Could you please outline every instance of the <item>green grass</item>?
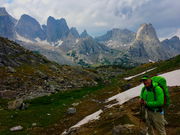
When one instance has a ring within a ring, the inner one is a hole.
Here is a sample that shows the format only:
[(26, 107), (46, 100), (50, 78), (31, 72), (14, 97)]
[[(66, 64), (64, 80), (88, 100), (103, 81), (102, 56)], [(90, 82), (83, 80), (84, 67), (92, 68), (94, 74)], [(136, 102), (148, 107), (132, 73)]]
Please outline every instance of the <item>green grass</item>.
[[(134, 75), (148, 69), (155, 67), (157, 67), (156, 69), (148, 73), (150, 75), (158, 73), (166, 72), (171, 70), (178, 69), (180, 68), (180, 56), (176, 56), (178, 57), (173, 58), (170, 60), (153, 64), (147, 64), (131, 69), (115, 78), (112, 79), (110, 84), (106, 85), (107, 86), (102, 85), (74, 90), (64, 92), (60, 92), (56, 94), (49, 96), (40, 97), (32, 100), (26, 101), (26, 103), (30, 104), (30, 105), (27, 110), (21, 110), (12, 111), (4, 109), (5, 110), (0, 110), (0, 135), (22, 135), (29, 134), (31, 133), (27, 129), (32, 127), (32, 123), (37, 123), (38, 128), (39, 127), (46, 127), (50, 125), (55, 123), (65, 116), (68, 107), (70, 107), (72, 103), (77, 102), (81, 100), (87, 96), (93, 94), (98, 95), (103, 88), (107, 88), (105, 89), (110, 90), (116, 89), (124, 84), (128, 83), (132, 83), (124, 80), (123, 79), (123, 78), (131, 75)], [(9, 131), (9, 128), (18, 125), (22, 125), (24, 128), (24, 130), (19, 132), (13, 132), (13, 133)], [(1, 99), (0, 100), (1, 109), (5, 107), (8, 101), (9, 100), (5, 100)], [(137, 83), (137, 81), (139, 77), (137, 77), (132, 80)], [(51, 114), (52, 115), (47, 115), (47, 114)]]
[[(101, 90), (104, 86), (102, 85), (98, 85), (100, 86), (84, 88), (76, 90), (63, 92), (60, 92), (56, 94), (49, 96), (40, 97), (32, 100), (27, 101), (25, 102), (30, 104), (30, 105), (27, 110), (18, 110), (14, 111), (6, 110), (1, 110), (0, 113), (1, 118), (0, 119), (0, 127), (4, 127), (0, 129), (0, 134), (3, 135), (7, 135), (16, 134), (9, 131), (9, 128), (13, 126), (20, 125), (24, 126), (24, 131), (17, 132), (18, 135), (28, 134), (27, 128), (31, 128), (32, 127), (32, 123), (37, 123), (37, 126), (41, 127), (45, 127), (54, 123), (65, 115), (68, 107), (70, 107), (72, 103), (77, 102), (84, 97), (97, 91), (97, 90)], [(0, 102), (5, 104), (5, 101), (1, 99)], [(51, 115), (46, 115), (49, 114)]]

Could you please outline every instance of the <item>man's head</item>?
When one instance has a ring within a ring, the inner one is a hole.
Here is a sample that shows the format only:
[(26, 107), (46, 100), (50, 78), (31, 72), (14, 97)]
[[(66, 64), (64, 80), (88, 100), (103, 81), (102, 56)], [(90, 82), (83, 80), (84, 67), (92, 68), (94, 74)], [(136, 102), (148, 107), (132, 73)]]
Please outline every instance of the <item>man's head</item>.
[(146, 87), (150, 87), (152, 85), (152, 81), (150, 77), (148, 76), (143, 76), (141, 80), (145, 86)]

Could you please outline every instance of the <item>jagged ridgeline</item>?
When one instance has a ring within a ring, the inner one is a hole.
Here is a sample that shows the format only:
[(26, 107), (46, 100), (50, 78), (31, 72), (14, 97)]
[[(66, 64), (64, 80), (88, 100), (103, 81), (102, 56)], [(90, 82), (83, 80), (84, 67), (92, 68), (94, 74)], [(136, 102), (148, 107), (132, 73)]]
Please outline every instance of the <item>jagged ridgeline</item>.
[(5, 38), (0, 38), (0, 92), (0, 96), (6, 98), (23, 98), (27, 99), (28, 98), (32, 98), (41, 96), (46, 95), (60, 91), (88, 86), (93, 86), (97, 85), (100, 79), (97, 75), (90, 71), (81, 68), (81, 67), (61, 66), (55, 63), (50, 61), (46, 58), (44, 56), (40, 55), (38, 51), (30, 51), (22, 47), (16, 43)]
[(0, 8), (0, 36), (9, 38), (19, 43), (24, 47), (33, 51), (37, 51), (41, 54), (47, 57), (49, 60), (54, 61), (60, 64), (77, 65), (88, 66), (111, 65), (119, 65), (127, 67), (131, 67), (140, 64), (154, 61), (165, 60), (180, 54), (180, 42), (179, 37), (172, 37), (172, 39), (162, 41), (162, 43), (158, 38), (156, 32), (152, 24), (142, 24), (136, 33), (127, 29), (112, 28), (114, 29), (107, 31), (107, 33), (101, 36), (93, 38), (85, 29), (80, 35), (75, 27), (69, 28), (68, 24), (64, 18), (57, 19), (51, 16), (48, 17), (46, 24), (41, 25), (36, 19), (30, 16), (25, 14), (21, 16), (19, 20), (17, 20), (10, 15), (8, 13), (5, 8)]

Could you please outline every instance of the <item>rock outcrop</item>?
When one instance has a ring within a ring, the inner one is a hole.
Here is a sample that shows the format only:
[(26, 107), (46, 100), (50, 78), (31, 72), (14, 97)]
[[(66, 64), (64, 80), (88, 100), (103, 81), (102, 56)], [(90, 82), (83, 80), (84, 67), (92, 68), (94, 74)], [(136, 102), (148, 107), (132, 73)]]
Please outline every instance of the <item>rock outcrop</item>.
[(4, 7), (1, 7), (0, 10), (0, 36), (12, 39), (16, 38), (15, 37), (15, 31), (14, 27), (16, 22), (16, 18), (15, 20), (11, 15), (10, 16)]
[(42, 29), (38, 21), (30, 16), (25, 14), (23, 15), (22, 15), (16, 26), (16, 32), (21, 36), (31, 40), (36, 40), (34, 39), (39, 38), (40, 40), (44, 40), (46, 39), (46, 35), (44, 31)]

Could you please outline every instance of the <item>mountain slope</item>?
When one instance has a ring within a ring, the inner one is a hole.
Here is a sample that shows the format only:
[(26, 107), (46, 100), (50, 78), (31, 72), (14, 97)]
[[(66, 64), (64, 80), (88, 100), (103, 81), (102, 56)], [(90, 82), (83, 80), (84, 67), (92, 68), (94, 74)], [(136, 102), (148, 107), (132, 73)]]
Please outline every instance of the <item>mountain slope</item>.
[[(82, 87), (87, 86), (92, 86), (97, 84), (98, 77), (93, 73), (83, 69), (79, 67), (61, 66), (55, 63), (51, 62), (37, 52), (33, 52), (25, 49), (16, 43), (8, 40), (4, 38), (0, 38), (0, 82), (1, 86), (0, 91), (3, 92), (15, 92), (16, 98), (32, 98), (53, 93), (59, 91)], [(11, 96), (8, 98), (12, 98)]]
[(142, 24), (140, 28), (139, 28), (135, 39), (130, 48), (129, 52), (131, 56), (132, 56), (135, 61), (142, 61), (147, 62), (149, 59), (154, 61), (163, 60), (167, 59), (173, 56), (171, 52), (170, 51), (165, 49), (166, 48), (162, 46), (158, 38), (157, 37), (154, 27), (153, 28), (152, 24)]
[[(107, 99), (102, 103), (99, 102), (100, 106), (95, 112), (90, 114), (76, 124), (71, 126), (69, 130), (68, 129), (63, 132), (63, 135), (78, 134), (84, 135), (89, 134), (93, 134), (95, 130), (96, 135), (106, 134), (104, 135), (119, 134), (129, 135), (132, 131), (134, 135), (135, 134), (141, 134), (145, 135), (145, 133), (143, 134), (145, 127), (144, 123), (139, 123), (139, 106), (137, 96), (141, 93), (139, 93), (143, 85), (135, 86), (139, 83), (139, 79), (143, 76), (139, 74), (139, 76), (125, 82), (121, 81), (117, 82), (120, 86), (123, 83), (127, 83), (129, 84), (136, 83), (135, 85), (133, 84), (134, 87), (123, 92), (121, 90), (117, 90), (118, 94)], [(151, 68), (160, 65), (157, 69), (152, 70), (147, 73), (152, 76), (156, 74), (165, 73), (161, 75), (167, 79), (168, 86), (171, 86), (170, 89), (173, 102), (178, 108), (172, 106), (170, 110), (167, 110), (168, 116), (167, 114), (168, 124), (168, 134), (176, 135), (180, 127), (179, 121), (175, 123), (174, 122), (178, 116), (177, 117), (176, 112), (180, 110), (178, 103), (179, 89), (180, 87), (173, 87), (176, 86), (180, 86), (180, 79), (174, 80), (174, 77), (179, 79), (180, 69), (180, 55), (170, 60), (148, 65), (147, 64), (128, 71), (129, 73), (133, 74), (139, 70), (143, 70), (144, 68), (151, 67)], [(122, 79), (128, 74), (126, 73), (123, 75), (121, 75)], [(100, 98), (96, 97), (95, 96), (95, 100)], [(176, 117), (171, 118), (174, 114)], [(139, 128), (139, 124), (141, 124), (141, 128)], [(111, 92), (116, 90), (114, 88)], [(102, 106), (104, 104), (104, 109)], [(173, 72), (166, 72), (171, 71)], [(102, 102), (102, 97), (101, 100)]]
[(85, 38), (81, 39), (74, 45), (73, 49), (68, 52), (68, 55), (72, 57), (76, 62), (82, 65), (86, 65), (101, 64), (104, 62), (108, 62), (103, 64), (110, 64), (110, 61), (111, 57), (113, 54), (114, 53), (113, 50), (107, 47), (106, 46), (95, 41), (93, 38), (89, 37), (90, 38)]
[[(0, 35), (14, 40), (15, 41), (21, 42), (21, 45), (29, 49), (36, 51), (38, 50), (41, 54), (46, 56), (49, 59), (58, 62), (59, 64), (84, 65), (88, 66), (109, 65), (115, 64), (116, 65), (126, 65), (126, 67), (148, 62), (152, 61), (156, 61), (168, 59), (179, 54), (178, 48), (179, 43), (177, 38), (177, 43), (174, 43), (173, 39), (170, 41), (165, 41), (161, 43), (157, 37), (156, 32), (152, 24), (142, 24), (136, 33), (133, 32), (127, 29), (121, 29), (115, 28), (109, 31), (105, 34), (101, 36), (94, 38), (89, 35), (85, 29), (79, 36), (79, 34), (75, 27), (69, 28), (68, 24), (64, 18), (59, 19), (49, 16), (47, 20), (47, 24), (41, 26), (37, 20), (28, 15), (22, 15), (19, 21), (17, 21), (13, 18), (6, 12), (5, 8), (0, 8)], [(77, 57), (74, 57), (74, 52), (76, 52)], [(49, 50), (46, 48), (50, 48)], [(49, 47), (46, 46), (49, 45)]]
[(57, 42), (57, 41), (62, 39), (63, 38), (64, 38), (68, 35), (69, 31), (69, 27), (68, 27), (65, 19), (64, 18), (58, 19), (57, 20), (54, 18), (50, 16), (49, 18), (48, 16), (47, 25), (47, 41), (50, 42)]
[(46, 38), (46, 36), (43, 30), (42, 30), (40, 25), (39, 22), (38, 22), (33, 18), (28, 15), (24, 15), (26, 14), (22, 15), (15, 28), (17, 33), (21, 36), (22, 36), (33, 41), (37, 38), (39, 38), (41, 40), (45, 40)]
[(124, 49), (128, 48), (129, 44), (135, 39), (135, 33), (130, 31), (127, 29), (119, 29), (115, 28), (117, 29), (113, 29), (107, 32), (106, 34), (99, 37), (96, 37), (95, 39), (100, 42), (105, 44), (106, 46), (116, 49)]
[(5, 8), (0, 7), (0, 36), (5, 37), (7, 37), (13, 39), (15, 36), (15, 32), (14, 28), (16, 21), (13, 17), (8, 14)]
[[(142, 75), (134, 77), (130, 80), (124, 80), (124, 78), (129, 76), (138, 74), (146, 70), (151, 69), (156, 67), (156, 69), (149, 71), (147, 74), (151, 76), (158, 74), (162, 74), (171, 71), (175, 70), (180, 69), (180, 56), (176, 57), (166, 61), (162, 61), (157, 63), (150, 63), (142, 65), (132, 69), (128, 70), (116, 78), (113, 79), (111, 83), (107, 85), (103, 88), (95, 93), (90, 95), (84, 99), (79, 101), (75, 101), (75, 103), (80, 103), (76, 106), (72, 106), (79, 110), (74, 115), (70, 116), (71, 115), (66, 115), (60, 120), (54, 124), (49, 126), (45, 128), (35, 129), (34, 127), (33, 133), (42, 135), (55, 134), (62, 134), (65, 130), (67, 131), (70, 127), (74, 126), (69, 132), (66, 132), (68, 135), (72, 134), (89, 135), (93, 134), (100, 135), (104, 134), (105, 135), (112, 135), (113, 128), (119, 125), (125, 126), (127, 123), (127, 132), (123, 135), (128, 135), (128, 131), (132, 131), (134, 135), (136, 132), (138, 135), (141, 130), (139, 130), (139, 108), (138, 99), (133, 99), (129, 101), (122, 105), (118, 105), (110, 108), (107, 106), (118, 102), (114, 100), (107, 104), (107, 99), (114, 96), (114, 95), (119, 94), (124, 92), (125, 93), (122, 98), (127, 100), (128, 98), (137, 94), (136, 91), (128, 94), (127, 90), (136, 86), (140, 84), (139, 80), (142, 76)], [(169, 89), (172, 90), (171, 96), (172, 95), (175, 97), (172, 97), (173, 101), (178, 108), (172, 106), (172, 107), (168, 112), (168, 120), (169, 124), (168, 133), (176, 132), (171, 135), (176, 135), (178, 131), (180, 125), (179, 121), (173, 122), (179, 117), (176, 113), (180, 110), (179, 104), (179, 87), (173, 87)], [(142, 122), (140, 126), (144, 129), (144, 123)], [(81, 125), (80, 128), (73, 125)], [(123, 100), (119, 100), (119, 102), (123, 102)], [(120, 131), (124, 131), (125, 127)], [(91, 119), (92, 121), (87, 122)], [(84, 125), (80, 124), (87, 123)]]
[(164, 47), (168, 50), (170, 50), (175, 54), (173, 55), (178, 55), (180, 52), (180, 41), (179, 37), (175, 36), (170, 39), (167, 39), (161, 42)]

